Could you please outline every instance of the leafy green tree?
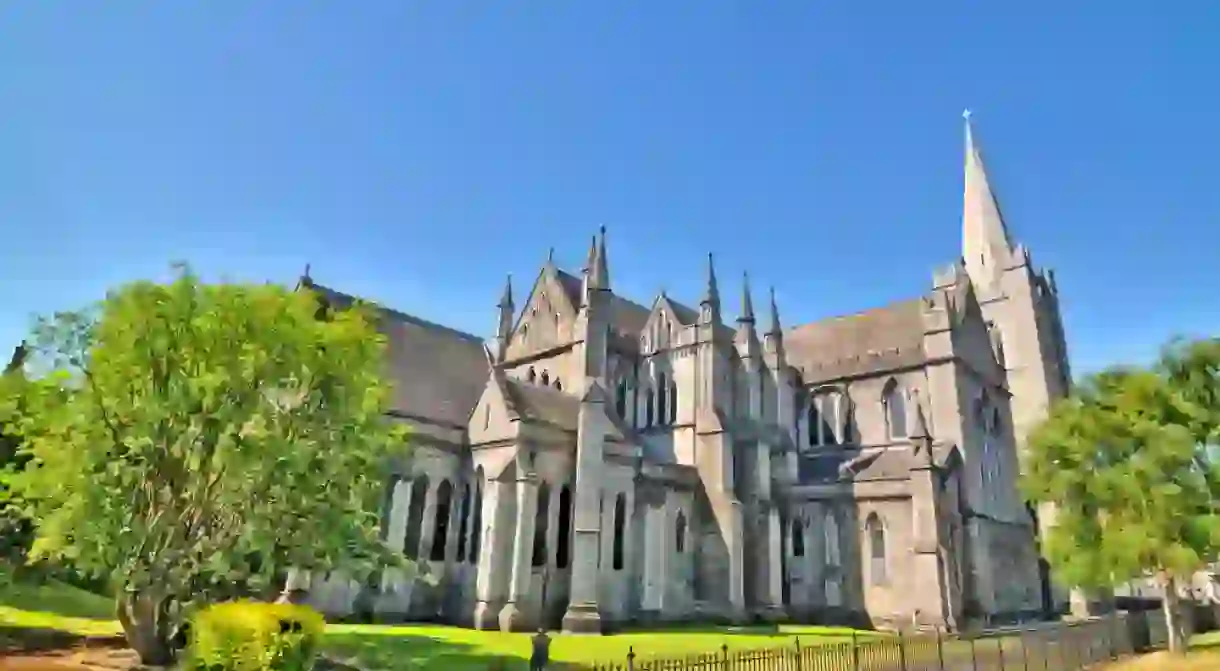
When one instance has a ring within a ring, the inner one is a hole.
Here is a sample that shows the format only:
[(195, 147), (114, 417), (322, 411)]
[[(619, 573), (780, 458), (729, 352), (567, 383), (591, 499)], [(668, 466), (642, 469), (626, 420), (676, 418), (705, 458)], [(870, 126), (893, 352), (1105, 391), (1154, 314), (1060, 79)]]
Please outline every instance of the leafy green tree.
[(344, 570), (358, 577), (404, 561), (378, 538), (378, 515), (389, 452), (403, 447), (405, 433), (386, 416), (389, 389), (383, 379), (384, 343), (367, 308), (330, 311), (311, 293), (272, 285), (204, 284), (183, 266), (172, 283), (137, 282), (116, 289), (93, 311), (57, 314), (37, 328), (37, 351), (51, 372), (24, 384), (17, 424), (30, 463), (10, 482), (37, 526), (31, 557), (63, 561), (86, 573), (105, 576), (116, 587), (118, 616), (129, 642), (147, 664), (168, 664), (178, 655), (172, 640), (177, 626), (196, 604), (223, 595), (230, 583), (266, 584), (290, 566), (311, 571)]
[(1220, 544), (1220, 519), (1216, 507), (1216, 494), (1220, 489), (1220, 462), (1215, 448), (1220, 407), (1216, 405), (1220, 366), (1220, 340), (1175, 343), (1167, 348), (1156, 366), (1116, 368), (1091, 376), (1079, 384), (1072, 395), (1053, 406), (1047, 419), (1031, 434), (1022, 489), (1032, 501), (1053, 503), (1056, 513), (1046, 532), (1046, 556), (1068, 583), (1087, 588), (1112, 587), (1150, 574), (1156, 577), (1166, 596), (1164, 603), (1171, 651), (1183, 650), (1189, 626), (1178, 601), (1178, 586), (1216, 557)]

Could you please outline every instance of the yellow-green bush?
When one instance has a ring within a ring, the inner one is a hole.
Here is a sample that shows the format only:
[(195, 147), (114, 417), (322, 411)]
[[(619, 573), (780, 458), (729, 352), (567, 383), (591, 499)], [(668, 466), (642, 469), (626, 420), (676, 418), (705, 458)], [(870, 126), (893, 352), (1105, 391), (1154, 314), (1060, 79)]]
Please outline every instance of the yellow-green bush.
[(246, 601), (237, 601), (213, 605), (202, 610), (192, 619), (187, 654), (189, 668), (207, 671), (307, 671), (313, 667), (325, 625), (323, 617), (307, 606)]

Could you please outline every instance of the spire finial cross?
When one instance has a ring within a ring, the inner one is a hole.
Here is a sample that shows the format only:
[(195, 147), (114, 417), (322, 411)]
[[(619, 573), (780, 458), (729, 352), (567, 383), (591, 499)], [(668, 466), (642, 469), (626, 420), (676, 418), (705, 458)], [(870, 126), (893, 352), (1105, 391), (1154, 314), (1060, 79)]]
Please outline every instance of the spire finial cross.
[(973, 113), (968, 107), (962, 111), (962, 116), (966, 121), (970, 121)]

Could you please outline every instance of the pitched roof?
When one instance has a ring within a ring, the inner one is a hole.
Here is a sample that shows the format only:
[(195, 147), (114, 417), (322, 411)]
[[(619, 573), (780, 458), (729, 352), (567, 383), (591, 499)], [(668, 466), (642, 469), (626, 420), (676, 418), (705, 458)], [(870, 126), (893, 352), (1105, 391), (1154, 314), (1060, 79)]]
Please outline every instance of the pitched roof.
[(916, 298), (855, 314), (831, 318), (795, 327), (783, 334), (787, 356), (791, 365), (800, 369), (805, 382), (866, 374), (917, 364), (924, 360), (923, 339), (922, 298)]
[[(392, 409), (398, 412), (443, 424), (461, 426), (465, 425), (484, 388), (490, 369), (482, 339), (477, 336), (447, 327), (392, 309), (376, 306), (383, 319), (377, 327), (387, 336), (388, 370), (393, 386)], [(347, 307), (357, 299), (353, 296), (310, 282), (308, 286), (334, 305)]]
[(544, 422), (568, 431), (577, 431), (580, 401), (576, 396), (545, 385), (533, 384), (505, 377), (503, 383), (512, 411), (526, 419)]

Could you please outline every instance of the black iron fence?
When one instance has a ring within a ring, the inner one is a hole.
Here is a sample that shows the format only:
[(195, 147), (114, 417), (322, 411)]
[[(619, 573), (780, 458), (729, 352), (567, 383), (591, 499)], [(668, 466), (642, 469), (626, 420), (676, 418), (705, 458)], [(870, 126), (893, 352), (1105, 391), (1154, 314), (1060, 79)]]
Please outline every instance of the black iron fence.
[(630, 651), (625, 660), (594, 664), (595, 671), (1073, 671), (1165, 645), (1165, 627), (1157, 612), (1122, 614), (1074, 623), (1049, 623), (1031, 628), (998, 630), (975, 635), (903, 634), (869, 637), (855, 635), (843, 641), (808, 645), (795, 637), (782, 647), (733, 651), (726, 645), (717, 651), (684, 657), (652, 658)]

